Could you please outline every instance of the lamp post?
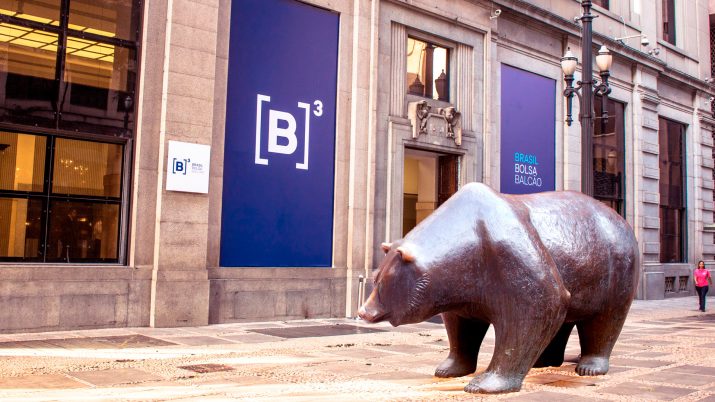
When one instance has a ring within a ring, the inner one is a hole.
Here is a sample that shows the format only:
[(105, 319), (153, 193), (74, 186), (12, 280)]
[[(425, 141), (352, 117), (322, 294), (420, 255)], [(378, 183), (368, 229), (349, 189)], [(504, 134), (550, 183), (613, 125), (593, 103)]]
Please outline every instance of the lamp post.
[(601, 83), (593, 79), (592, 56), (592, 22), (595, 16), (591, 12), (592, 1), (588, 0), (582, 0), (583, 14), (580, 18), (583, 26), (583, 31), (581, 43), (582, 53), (582, 80), (573, 87), (574, 74), (579, 60), (568, 49), (561, 61), (566, 87), (564, 94), (567, 100), (567, 112), (566, 123), (570, 126), (573, 121), (571, 114), (573, 96), (577, 95), (580, 101), (580, 112), (582, 143), (582, 161), (581, 165), (582, 177), (582, 192), (593, 197), (593, 133), (594, 127), (593, 96), (601, 95), (602, 109), (601, 119), (607, 120), (606, 96), (612, 91), (608, 85), (609, 70), (612, 63), (612, 56), (605, 46), (601, 46), (596, 58), (596, 62), (600, 71)]

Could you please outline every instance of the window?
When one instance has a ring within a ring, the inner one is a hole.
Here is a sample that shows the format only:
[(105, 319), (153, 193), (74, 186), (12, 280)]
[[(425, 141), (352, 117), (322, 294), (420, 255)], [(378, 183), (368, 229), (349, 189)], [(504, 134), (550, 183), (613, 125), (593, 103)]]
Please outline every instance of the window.
[(6, 94), (0, 98), (0, 121), (33, 126), (127, 137), (132, 135), (134, 93), (136, 80), (137, 46), (139, 35), (139, 0), (120, 1), (112, 0), (6, 0), (0, 0), (0, 64), (0, 91)]
[(660, 190), (660, 262), (667, 263), (685, 262), (685, 194), (684, 141), (685, 128), (682, 124), (661, 118), (659, 122), (659, 154), (660, 176), (659, 186)]
[(662, 0), (662, 38), (667, 42), (674, 45), (676, 44), (675, 10), (675, 0)]
[(431, 43), (410, 37), (408, 37), (407, 46), (407, 83), (408, 93), (419, 96), (449, 102), (449, 49)]
[(624, 130), (624, 104), (607, 98), (606, 104), (608, 115), (607, 122), (600, 118), (602, 111), (602, 104), (598, 96), (595, 102), (595, 119), (593, 143), (593, 174), (594, 198), (616, 210), (620, 215), (624, 216), (624, 166), (625, 162), (624, 153), (624, 141), (625, 137)]
[(0, 261), (63, 262), (67, 263), (88, 262), (119, 262), (119, 229), (124, 145), (0, 131)]
[(605, 9), (609, 9), (609, 0), (593, 0), (592, 3), (601, 7)]
[(13, 261), (67, 263), (120, 263), (124, 259), (122, 219), (127, 207), (124, 167), (134, 126), (134, 101), (141, 4), (141, 0), (0, 0), (0, 142), (0, 262)]

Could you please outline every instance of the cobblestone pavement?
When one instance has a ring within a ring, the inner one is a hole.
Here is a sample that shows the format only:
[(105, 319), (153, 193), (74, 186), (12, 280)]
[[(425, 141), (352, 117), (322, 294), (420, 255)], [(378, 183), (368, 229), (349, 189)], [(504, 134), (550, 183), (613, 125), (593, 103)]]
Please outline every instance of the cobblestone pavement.
[[(253, 400), (341, 401), (346, 400), (470, 400), (551, 401), (648, 400), (715, 401), (715, 312), (699, 313), (695, 296), (657, 301), (636, 301), (614, 351), (608, 376), (580, 377), (573, 372), (579, 351), (577, 336), (573, 333), (567, 348), (567, 362), (559, 368), (531, 369), (520, 392), (487, 397), (463, 393), (463, 388), (471, 378), (439, 379), (433, 377), (434, 368), (446, 357), (448, 345), (443, 325), (430, 322), (395, 328), (384, 325), (369, 326), (351, 319), (323, 319), (282, 322), (243, 323), (172, 329), (128, 328), (0, 335), (0, 401), (176, 400), (189, 401)], [(488, 365), (494, 343), (494, 333), (490, 330), (480, 351), (478, 372)]]

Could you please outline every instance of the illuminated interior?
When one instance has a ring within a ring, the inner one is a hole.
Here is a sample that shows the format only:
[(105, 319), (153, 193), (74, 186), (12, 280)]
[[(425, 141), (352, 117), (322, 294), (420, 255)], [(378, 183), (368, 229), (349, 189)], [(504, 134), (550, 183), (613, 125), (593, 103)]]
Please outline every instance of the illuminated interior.
[[(138, 33), (139, 1), (93, 0), (0, 0), (0, 14), (5, 22), (0, 22), (0, 116), (3, 121), (27, 126), (60, 128), (80, 133), (125, 135), (132, 130), (131, 105), (136, 76), (136, 40)], [(74, 263), (79, 262), (114, 262), (118, 260), (124, 144), (106, 143), (96, 139), (88, 140), (63, 138), (55, 135), (34, 135), (0, 131), (0, 260)]]
[[(0, 42), (5, 43), (56, 52), (58, 47), (58, 38), (56, 34), (6, 23), (0, 23)], [(113, 45), (77, 38), (68, 37), (67, 42), (67, 54), (90, 59), (104, 61), (110, 63), (114, 61), (115, 48)], [(74, 26), (70, 25), (71, 28), (89, 32), (87, 28)], [(11, 15), (11, 11), (0, 9), (0, 14)]]
[(6, 132), (0, 131), (0, 144), (5, 145), (0, 153), (0, 189), (14, 191), (42, 191), (44, 170), (46, 141), (44, 137)]

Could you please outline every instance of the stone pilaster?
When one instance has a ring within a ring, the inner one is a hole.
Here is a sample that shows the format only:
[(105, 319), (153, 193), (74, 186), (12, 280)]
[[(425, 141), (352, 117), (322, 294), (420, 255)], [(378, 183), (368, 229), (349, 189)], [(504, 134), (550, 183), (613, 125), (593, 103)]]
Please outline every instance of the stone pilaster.
[(391, 39), (392, 43), (391, 48), (390, 85), (390, 115), (395, 116), (402, 117), (406, 116), (405, 100), (406, 86), (406, 81), (405, 77), (406, 71), (406, 59), (405, 52), (407, 45), (407, 35), (405, 26), (401, 24), (393, 22), (391, 26)]
[(208, 298), (207, 251), (209, 195), (165, 191), (168, 140), (173, 140), (212, 146), (213, 106), (216, 59), (218, 1), (165, 0), (147, 3), (148, 19), (154, 22), (146, 26), (146, 48), (142, 69), (147, 74), (142, 95), (142, 118), (136, 156), (140, 163), (137, 173), (136, 201), (133, 240), (136, 250), (131, 262), (138, 266), (149, 265), (152, 271), (150, 314), (150, 326), (167, 327), (189, 325), (203, 325), (208, 323)]
[(456, 55), (455, 59), (456, 61), (453, 73), (455, 84), (453, 86), (455, 94), (455, 108), (461, 112), (461, 116), (462, 130), (470, 132), (474, 131), (475, 122), (474, 103), (474, 84), (475, 80), (474, 65), (474, 51), (472, 47), (458, 42), (455, 49)]

